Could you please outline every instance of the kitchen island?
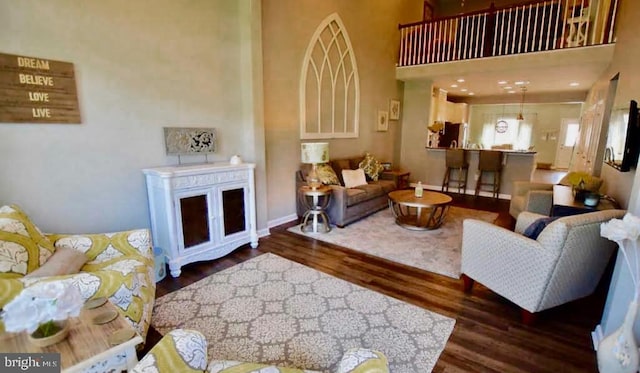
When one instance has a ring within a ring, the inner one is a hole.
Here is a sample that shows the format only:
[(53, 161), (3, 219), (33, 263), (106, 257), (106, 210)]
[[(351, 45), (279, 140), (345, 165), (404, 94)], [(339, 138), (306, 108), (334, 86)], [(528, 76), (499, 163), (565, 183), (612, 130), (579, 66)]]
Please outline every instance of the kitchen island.
[[(500, 198), (506, 199), (510, 199), (514, 181), (531, 181), (536, 165), (536, 151), (498, 150), (503, 153), (503, 165), (501, 175), (500, 194)], [(427, 147), (426, 178), (423, 183), (427, 189), (437, 190), (441, 190), (443, 180), (446, 169), (446, 148), (433, 148)], [(466, 153), (466, 158), (469, 165), (467, 184), (465, 194), (474, 194), (478, 175), (479, 175), (478, 166), (479, 153), (488, 150), (480, 149), (465, 149)], [(491, 196), (491, 192), (485, 192), (481, 191), (480, 195), (487, 196)], [(449, 191), (458, 191), (455, 187)]]

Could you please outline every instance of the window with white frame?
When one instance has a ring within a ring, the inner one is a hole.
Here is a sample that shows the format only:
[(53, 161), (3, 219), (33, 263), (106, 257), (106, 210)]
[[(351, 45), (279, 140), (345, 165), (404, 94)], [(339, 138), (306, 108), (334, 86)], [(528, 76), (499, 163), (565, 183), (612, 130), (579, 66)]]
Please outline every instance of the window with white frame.
[(516, 120), (516, 114), (485, 114), (483, 120), (483, 126), (481, 142), (484, 148), (491, 148), (492, 146), (511, 145), (514, 150), (524, 150), (529, 149), (532, 144), (533, 134), (533, 127), (537, 119), (537, 113), (526, 113), (524, 120)]

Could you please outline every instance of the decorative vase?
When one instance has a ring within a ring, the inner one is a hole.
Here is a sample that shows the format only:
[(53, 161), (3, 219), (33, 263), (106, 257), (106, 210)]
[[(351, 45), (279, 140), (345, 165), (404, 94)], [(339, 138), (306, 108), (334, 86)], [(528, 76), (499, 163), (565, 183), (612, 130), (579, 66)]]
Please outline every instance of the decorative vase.
[(38, 347), (44, 347), (52, 345), (64, 340), (68, 336), (70, 327), (68, 321), (66, 320), (53, 322), (58, 328), (57, 332), (49, 336), (41, 336), (39, 329), (29, 335), (28, 338), (31, 344)]
[(599, 343), (597, 353), (598, 368), (600, 373), (634, 373), (638, 371), (639, 359), (638, 347), (634, 335), (633, 328), (636, 317), (638, 304), (635, 300), (630, 303), (622, 325)]

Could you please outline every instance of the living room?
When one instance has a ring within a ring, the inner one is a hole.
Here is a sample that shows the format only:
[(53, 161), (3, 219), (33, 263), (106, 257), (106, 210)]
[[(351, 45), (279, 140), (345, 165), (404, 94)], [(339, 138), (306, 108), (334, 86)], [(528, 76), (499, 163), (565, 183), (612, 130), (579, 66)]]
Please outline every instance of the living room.
[[(407, 101), (409, 87), (395, 78), (399, 39), (398, 25), (422, 19), (423, 1), (372, 1), (256, 0), (179, 3), (173, 1), (135, 2), (112, 1), (83, 3), (61, 0), (42, 2), (33, 0), (0, 3), (0, 52), (70, 62), (75, 68), (81, 124), (0, 123), (0, 204), (19, 204), (43, 232), (108, 232), (151, 227), (143, 169), (179, 163), (226, 162), (235, 154), (256, 165), (255, 176), (257, 226), (261, 250), (273, 252), (337, 275), (352, 270), (349, 280), (386, 294), (396, 292), (402, 300), (452, 316), (466, 304), (474, 304), (456, 321), (463, 332), (443, 355), (435, 370), (443, 371), (447, 365), (462, 370), (474, 370), (476, 355), (489, 370), (518, 371), (508, 355), (533, 350), (520, 345), (541, 330), (566, 344), (554, 343), (555, 354), (542, 346), (549, 340), (534, 340), (545, 353), (535, 356), (522, 371), (550, 371), (559, 367), (572, 371), (596, 368), (589, 335), (573, 345), (574, 328), (592, 330), (602, 315), (602, 298), (562, 309), (544, 318), (538, 327), (518, 326), (518, 313), (485, 289), (467, 298), (453, 280), (409, 270), (407, 278), (390, 272), (407, 270), (359, 255), (352, 268), (341, 259), (349, 252), (333, 246), (285, 236), (277, 227), (297, 220), (295, 172), (300, 166), (299, 84), (304, 53), (318, 25), (329, 15), (337, 12), (348, 31), (359, 70), (360, 90), (360, 129), (358, 138), (328, 140), (331, 158), (343, 158), (371, 152), (381, 160), (410, 170), (416, 183), (424, 164), (416, 155), (423, 154), (427, 138), (425, 123), (406, 116), (389, 122), (388, 131), (376, 131), (376, 114), (394, 99), (401, 100), (401, 108), (425, 103)], [(587, 88), (589, 97), (597, 97), (615, 73), (620, 73), (615, 106), (625, 105), (640, 94), (635, 66), (638, 53), (638, 10), (631, 1), (619, 1), (616, 49), (610, 66), (593, 87)], [(173, 157), (165, 154), (163, 127), (214, 127), (219, 137), (217, 153), (206, 156)], [(605, 166), (601, 172), (610, 194), (636, 215), (640, 214), (640, 176), (633, 172), (621, 173)], [(212, 267), (196, 266), (193, 271), (217, 271), (257, 255), (246, 247), (234, 255), (216, 262)], [(562, 353), (588, 355), (590, 347), (593, 360), (586, 366), (574, 361), (562, 365)], [(475, 318), (481, 318), (487, 338), (467, 340)], [(569, 327), (563, 326), (573, 312), (580, 313)], [(166, 287), (180, 287), (178, 279)], [(508, 329), (524, 334), (508, 335)], [(402, 285), (412, 290), (402, 294)], [(477, 2), (467, 0), (467, 8)], [(500, 314), (492, 321), (491, 312)], [(580, 306), (596, 308), (583, 311)]]

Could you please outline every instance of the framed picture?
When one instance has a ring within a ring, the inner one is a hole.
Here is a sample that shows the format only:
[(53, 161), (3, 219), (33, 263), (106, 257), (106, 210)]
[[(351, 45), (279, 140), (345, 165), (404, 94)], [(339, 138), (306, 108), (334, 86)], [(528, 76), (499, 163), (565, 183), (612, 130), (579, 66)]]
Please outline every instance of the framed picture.
[(389, 114), (389, 119), (392, 120), (399, 120), (400, 114), (400, 101), (395, 99), (391, 99), (390, 101)]
[(380, 111), (380, 109), (377, 113), (377, 125), (376, 130), (384, 132), (388, 131), (388, 125), (389, 115), (388, 111)]

